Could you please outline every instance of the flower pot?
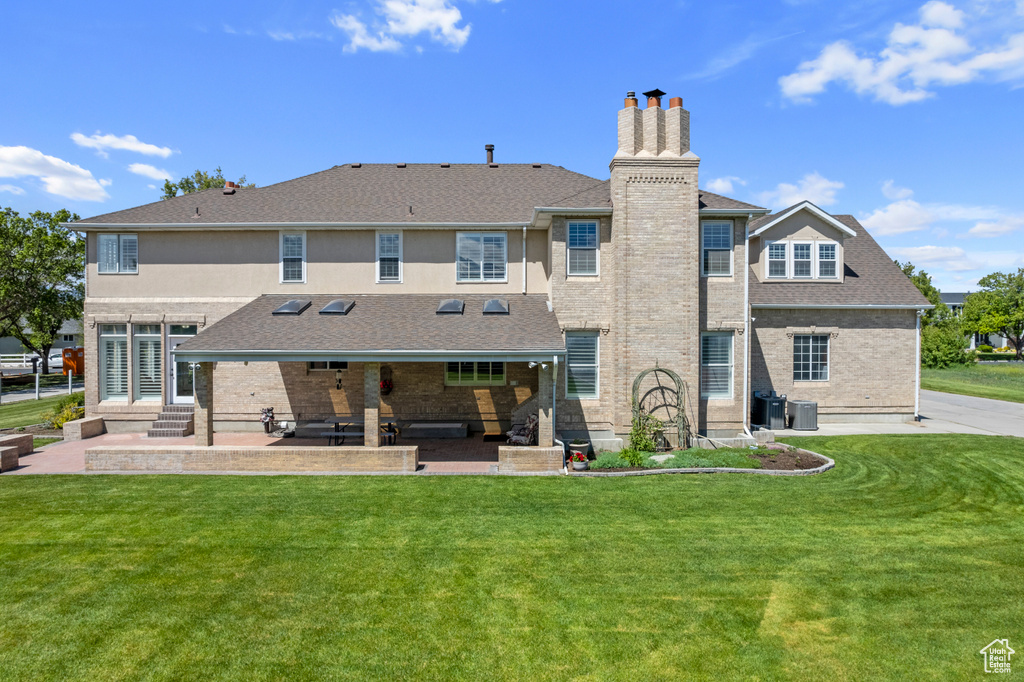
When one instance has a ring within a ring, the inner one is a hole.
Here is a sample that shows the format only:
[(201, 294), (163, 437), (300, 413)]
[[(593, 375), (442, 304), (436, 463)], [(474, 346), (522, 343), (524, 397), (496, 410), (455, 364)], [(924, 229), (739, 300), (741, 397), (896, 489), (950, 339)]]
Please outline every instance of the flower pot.
[(583, 471), (589, 469), (589, 461), (573, 461), (572, 464), (574, 470), (579, 471)]

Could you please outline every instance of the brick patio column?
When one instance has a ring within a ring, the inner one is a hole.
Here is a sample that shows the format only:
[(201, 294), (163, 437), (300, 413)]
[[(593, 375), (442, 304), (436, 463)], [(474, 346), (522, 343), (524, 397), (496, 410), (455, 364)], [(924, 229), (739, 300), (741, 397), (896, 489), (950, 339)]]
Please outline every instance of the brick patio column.
[(379, 413), (380, 403), (380, 363), (367, 361), (364, 365), (364, 444), (369, 447), (380, 447)]
[(213, 381), (213, 362), (208, 362), (197, 363), (194, 374), (194, 432), (196, 445), (207, 447), (213, 445), (213, 392), (214, 388)]
[(537, 368), (539, 381), (538, 381), (537, 404), (539, 424), (538, 429), (538, 446), (543, 447), (549, 447), (553, 446), (552, 399), (553, 393), (552, 378), (553, 368), (548, 361), (546, 371), (539, 363)]

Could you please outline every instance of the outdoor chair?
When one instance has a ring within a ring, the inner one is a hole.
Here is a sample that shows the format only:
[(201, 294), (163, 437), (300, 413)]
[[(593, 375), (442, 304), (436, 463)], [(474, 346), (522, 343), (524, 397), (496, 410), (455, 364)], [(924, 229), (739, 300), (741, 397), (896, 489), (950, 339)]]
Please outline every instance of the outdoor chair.
[(514, 426), (513, 429), (507, 432), (508, 444), (527, 446), (537, 444), (539, 419), (536, 415), (529, 415), (525, 424), (518, 426)]

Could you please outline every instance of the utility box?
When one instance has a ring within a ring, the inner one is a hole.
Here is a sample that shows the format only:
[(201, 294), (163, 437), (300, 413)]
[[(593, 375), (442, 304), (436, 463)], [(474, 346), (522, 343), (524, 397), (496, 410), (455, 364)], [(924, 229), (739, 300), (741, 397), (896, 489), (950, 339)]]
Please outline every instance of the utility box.
[(77, 376), (84, 376), (84, 348), (66, 348), (62, 350), (62, 358), (63, 362), (62, 371), (63, 375), (67, 376), (71, 372)]
[(758, 391), (754, 393), (752, 423), (773, 430), (785, 430), (787, 421), (786, 408), (787, 399), (785, 395), (779, 396), (773, 390), (769, 395)]
[(818, 429), (817, 424), (817, 402), (804, 400), (789, 400), (788, 414), (791, 420), (793, 430), (808, 431), (813, 431)]

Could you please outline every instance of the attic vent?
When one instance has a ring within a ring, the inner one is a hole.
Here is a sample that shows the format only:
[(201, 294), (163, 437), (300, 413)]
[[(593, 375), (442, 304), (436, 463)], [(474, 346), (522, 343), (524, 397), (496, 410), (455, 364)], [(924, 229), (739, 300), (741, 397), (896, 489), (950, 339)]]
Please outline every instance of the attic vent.
[(455, 314), (459, 315), (463, 314), (464, 308), (464, 301), (457, 299), (443, 299), (440, 303), (436, 311), (437, 314)]
[(398, 168), (406, 168), (407, 164), (405, 163), (399, 163), (395, 165)]
[(533, 168), (538, 169), (542, 167), (542, 165), (543, 164), (536, 163), (532, 164), (532, 166)]
[(451, 164), (449, 163), (443, 163), (439, 165), (442, 168), (450, 168)]
[(299, 315), (311, 306), (311, 301), (307, 300), (303, 300), (293, 299), (282, 305), (272, 312), (273, 315)]
[(483, 314), (488, 315), (492, 315), (509, 314), (508, 301), (503, 299), (490, 299), (484, 303)]
[(351, 168), (355, 168), (356, 169), (361, 168), (362, 163), (352, 163), (351, 166)]
[(322, 315), (346, 315), (350, 312), (354, 305), (354, 301), (342, 299), (334, 299), (318, 312)]

